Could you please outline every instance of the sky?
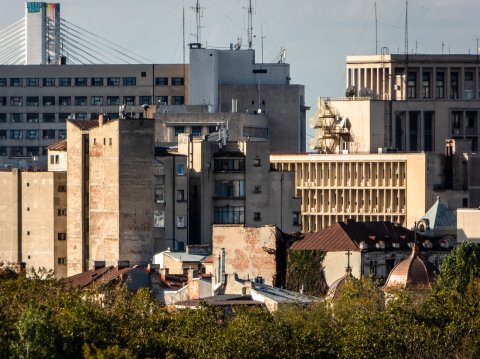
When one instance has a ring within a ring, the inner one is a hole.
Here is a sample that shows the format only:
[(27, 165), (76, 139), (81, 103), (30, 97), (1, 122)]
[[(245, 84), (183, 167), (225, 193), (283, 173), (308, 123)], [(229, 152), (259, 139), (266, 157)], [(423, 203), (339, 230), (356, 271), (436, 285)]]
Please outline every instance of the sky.
[[(390, 53), (403, 53), (405, 49), (405, 0), (252, 0), (253, 8), (254, 45), (257, 62), (261, 61), (262, 53), (261, 39), (263, 33), (263, 46), (264, 62), (271, 62), (279, 53), (282, 46), (286, 49), (286, 62), (290, 64), (292, 83), (305, 85), (306, 104), (313, 108), (306, 117), (313, 115), (317, 97), (345, 96), (345, 59), (347, 55), (362, 55), (375, 54), (376, 48), (388, 47)], [(195, 42), (195, 12), (191, 9), (195, 4), (195, 0), (61, 0), (61, 17), (72, 23), (110, 40), (156, 63), (179, 63), (183, 62), (182, 39), (182, 12), (184, 7), (186, 43)], [(480, 0), (409, 0), (408, 5), (408, 35), (410, 53), (442, 53), (442, 42), (444, 53), (458, 54), (477, 53), (477, 40), (480, 36)], [(199, 0), (203, 13), (201, 35), (202, 43), (208, 47), (227, 48), (241, 36), (243, 45), (247, 45), (247, 12), (248, 0)], [(0, 29), (7, 27), (24, 16), (24, 0), (0, 0)], [(375, 2), (377, 10), (377, 31), (378, 47), (376, 47), (375, 24)]]

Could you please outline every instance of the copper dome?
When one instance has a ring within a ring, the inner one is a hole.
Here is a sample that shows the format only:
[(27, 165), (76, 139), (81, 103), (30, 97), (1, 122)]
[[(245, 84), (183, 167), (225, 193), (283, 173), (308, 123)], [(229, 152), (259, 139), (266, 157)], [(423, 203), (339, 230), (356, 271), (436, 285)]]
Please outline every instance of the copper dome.
[(431, 263), (423, 259), (418, 254), (415, 245), (412, 250), (412, 254), (407, 258), (398, 263), (392, 270), (389, 275), (383, 289), (386, 290), (394, 288), (414, 289), (431, 289), (431, 286), (435, 278), (435, 268)]

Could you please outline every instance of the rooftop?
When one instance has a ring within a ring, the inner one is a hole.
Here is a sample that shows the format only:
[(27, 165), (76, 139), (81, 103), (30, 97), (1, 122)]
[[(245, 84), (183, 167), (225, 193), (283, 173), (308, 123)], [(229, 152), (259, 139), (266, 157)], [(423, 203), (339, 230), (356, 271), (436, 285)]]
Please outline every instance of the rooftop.
[(62, 139), (48, 146), (47, 149), (57, 151), (66, 151), (67, 149), (67, 141), (66, 139)]

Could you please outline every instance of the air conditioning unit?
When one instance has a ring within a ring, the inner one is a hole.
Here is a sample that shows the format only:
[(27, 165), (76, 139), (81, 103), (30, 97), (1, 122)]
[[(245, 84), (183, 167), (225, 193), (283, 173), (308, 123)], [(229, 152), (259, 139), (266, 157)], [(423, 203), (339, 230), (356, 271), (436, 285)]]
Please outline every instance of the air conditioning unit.
[(315, 186), (315, 182), (310, 182), (310, 186), (314, 187)]
[(315, 208), (312, 207), (311, 210), (311, 212), (315, 212)]
[(350, 212), (350, 208), (348, 206), (345, 211), (345, 212), (349, 213), (347, 212)]
[(342, 152), (342, 154), (346, 154), (345, 155), (349, 153), (349, 152), (347, 149), (343, 149)]
[(367, 181), (366, 184), (368, 186), (372, 185), (371, 184), (370, 181)]
[(387, 213), (391, 213), (391, 208), (387, 208)]
[(336, 208), (331, 208), (331, 212), (334, 213), (336, 213)]
[(360, 208), (359, 211), (361, 213), (363, 213), (364, 209), (362, 208)]
[(349, 181), (347, 181), (347, 186), (350, 186), (351, 184), (351, 182)]
[(362, 181), (361, 180), (360, 186), (364, 186), (364, 182)]
[(307, 180), (305, 183), (306, 188), (307, 187), (309, 186), (309, 182)]
[(375, 208), (373, 208), (373, 213), (376, 213), (377, 211), (377, 209)]
[(405, 209), (403, 207), (401, 210), (402, 215), (403, 214), (405, 213)]

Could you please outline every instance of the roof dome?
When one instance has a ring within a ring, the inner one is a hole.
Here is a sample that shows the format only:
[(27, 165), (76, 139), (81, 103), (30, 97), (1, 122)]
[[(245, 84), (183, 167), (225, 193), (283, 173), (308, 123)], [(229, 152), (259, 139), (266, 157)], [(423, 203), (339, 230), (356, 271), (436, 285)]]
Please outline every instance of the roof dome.
[(413, 246), (412, 253), (409, 257), (401, 261), (393, 268), (388, 277), (383, 290), (388, 290), (393, 288), (416, 289), (431, 289), (431, 286), (435, 278), (435, 267), (429, 262), (418, 256), (416, 246)]

